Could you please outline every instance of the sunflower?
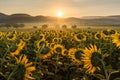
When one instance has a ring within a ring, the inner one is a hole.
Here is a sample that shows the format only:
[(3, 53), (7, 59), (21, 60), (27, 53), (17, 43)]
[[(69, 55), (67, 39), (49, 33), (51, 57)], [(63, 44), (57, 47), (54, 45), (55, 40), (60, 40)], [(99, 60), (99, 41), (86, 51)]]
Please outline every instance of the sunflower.
[(17, 34), (11, 33), (9, 32), (6, 37), (7, 37), (7, 40), (12, 41), (13, 41), (17, 38), (16, 35)]
[(116, 31), (112, 29), (108, 28), (107, 30), (103, 30), (102, 35), (105, 37), (110, 37), (115, 34), (117, 34), (117, 31)]
[(38, 55), (39, 55), (39, 58), (44, 59), (49, 58), (52, 54), (52, 48), (51, 50), (48, 46), (44, 45), (42, 47), (41, 45), (40, 51)]
[(22, 45), (24, 42), (21, 38), (18, 43), (15, 44), (18, 46), (18, 47)]
[(79, 42), (84, 41), (86, 41), (86, 37), (83, 33), (79, 33), (74, 35), (74, 39)]
[(15, 52), (10, 52), (10, 55), (13, 56), (18, 55), (20, 52), (20, 50), (16, 49), (18, 50), (13, 51)]
[(4, 33), (0, 32), (0, 40), (2, 40), (3, 34)]
[(21, 45), (18, 46), (18, 50), (22, 50), (25, 46), (27, 44), (23, 41), (21, 44)]
[(52, 41), (52, 43), (58, 43), (59, 42), (59, 38), (54, 38)]
[(62, 51), (62, 55), (65, 56), (67, 56), (69, 52), (67, 49), (63, 49)]
[(35, 43), (37, 43), (36, 46), (39, 50), (43, 44), (44, 45), (45, 45), (49, 42), (45, 41), (45, 39), (40, 40), (42, 39), (39, 40)]
[(96, 40), (103, 39), (105, 40), (105, 36), (101, 33), (103, 32), (98, 32), (96, 33), (95, 33), (94, 37)]
[(20, 52), (16, 49), (18, 49), (18, 46), (14, 44), (10, 44), (12, 45), (8, 45), (9, 50), (11, 55), (13, 56), (13, 54), (18, 54)]
[(31, 39), (31, 36), (29, 32), (25, 32), (22, 36), (23, 40), (28, 41)]
[(26, 43), (24, 41), (20, 40), (19, 44), (16, 45), (17, 49), (16, 50), (11, 52), (10, 55), (13, 56), (18, 55), (20, 52), (24, 47)]
[(97, 70), (100, 70), (101, 61), (99, 60), (102, 58), (101, 51), (99, 48), (98, 50), (96, 45), (90, 45), (90, 47), (84, 49), (83, 52), (82, 56), (82, 60), (84, 63), (84, 68), (88, 70), (85, 72), (90, 73), (94, 74), (93, 73)]
[(62, 51), (64, 48), (64, 46), (60, 44), (55, 44), (53, 49), (55, 53), (59, 53), (58, 54), (62, 53)]
[(0, 36), (4, 35), (3, 34), (3, 32), (0, 32)]
[(53, 50), (55, 43), (51, 43), (50, 46), (51, 50), (52, 48)]
[(102, 36), (100, 32), (96, 32), (98, 33), (95, 33), (94, 37), (97, 41), (98, 40), (102, 38)]
[(69, 56), (71, 58), (74, 63), (81, 64), (82, 62), (81, 63), (82, 53), (83, 53), (82, 49), (78, 48), (79, 49), (73, 48), (72, 47), (69, 51), (68, 57)]
[(112, 36), (112, 43), (115, 43), (117, 47), (119, 47), (120, 49), (120, 34), (119, 33)]
[(40, 34), (39, 36), (40, 40), (44, 40), (45, 38), (45, 34)]
[(21, 55), (19, 58), (15, 57), (17, 65), (16, 74), (14, 77), (16, 80), (27, 80), (36, 79), (31, 76), (32, 73), (30, 72), (35, 71), (35, 67), (33, 65), (32, 67), (32, 62), (28, 63), (28, 60), (26, 55)]

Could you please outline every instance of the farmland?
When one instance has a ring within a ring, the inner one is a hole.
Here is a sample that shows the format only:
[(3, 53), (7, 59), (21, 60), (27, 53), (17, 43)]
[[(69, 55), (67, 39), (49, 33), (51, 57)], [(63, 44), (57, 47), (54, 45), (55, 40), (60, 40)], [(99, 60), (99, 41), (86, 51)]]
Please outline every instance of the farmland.
[(119, 37), (120, 35), (119, 28), (113, 27), (115, 28), (91, 27), (81, 27), (73, 28), (73, 29), (67, 26), (66, 28), (64, 27), (59, 27), (58, 29), (52, 28), (46, 27), (48, 28), (36, 27), (34, 29), (32, 25), (31, 27), (17, 28), (10, 28), (8, 29), (4, 27), (0, 29), (0, 76), (1, 80), (32, 80), (30, 79), (39, 80), (104, 80), (102, 79), (109, 80), (116, 80), (120, 79), (120, 75), (119, 77), (120, 71), (120, 41)]

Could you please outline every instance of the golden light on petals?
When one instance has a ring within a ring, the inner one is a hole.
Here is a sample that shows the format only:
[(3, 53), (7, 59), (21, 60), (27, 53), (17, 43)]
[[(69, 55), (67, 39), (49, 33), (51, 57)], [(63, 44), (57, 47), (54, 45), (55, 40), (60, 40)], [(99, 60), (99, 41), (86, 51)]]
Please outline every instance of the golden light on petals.
[[(84, 68), (85, 68), (87, 73), (89, 73), (93, 74), (96, 70), (100, 70), (100, 67), (99, 67), (101, 63), (100, 60), (102, 56), (101, 55), (101, 50), (96, 47), (98, 46), (90, 44), (90, 47), (84, 49), (83, 52), (85, 54), (82, 54), (82, 60), (84, 63)], [(96, 59), (97, 59), (97, 60), (96, 61)]]
[[(24, 70), (24, 74), (23, 74), (20, 76), (24, 75), (23, 78), (23, 80), (30, 80), (28, 79), (32, 80), (30, 79), (36, 79), (31, 76), (32, 73), (30, 72), (35, 71), (35, 67), (33, 65), (32, 67), (32, 62), (29, 62), (28, 64), (28, 60), (26, 55), (21, 55), (19, 58), (15, 57), (16, 61), (16, 62), (18, 65), (19, 66), (18, 69), (23, 69)], [(22, 71), (20, 70), (19, 70), (20, 72)], [(21, 78), (22, 78), (22, 77), (21, 76)]]

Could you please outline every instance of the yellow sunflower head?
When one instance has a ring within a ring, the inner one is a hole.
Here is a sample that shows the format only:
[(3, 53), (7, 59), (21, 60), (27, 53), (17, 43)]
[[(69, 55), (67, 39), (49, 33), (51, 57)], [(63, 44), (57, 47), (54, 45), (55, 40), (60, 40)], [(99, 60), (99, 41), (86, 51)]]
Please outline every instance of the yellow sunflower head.
[(86, 36), (84, 34), (80, 33), (76, 34), (75, 33), (74, 39), (79, 42), (84, 41), (86, 41)]
[(4, 35), (3, 34), (3, 32), (0, 32), (0, 36)]
[(26, 43), (23, 41), (19, 41), (21, 42), (17, 45), (15, 45), (11, 46), (10, 51), (10, 55), (13, 56), (18, 55), (23, 48), (25, 47)]
[(24, 42), (22, 39), (18, 39), (16, 42), (17, 47), (18, 46), (21, 46)]
[(53, 50), (55, 43), (51, 43), (50, 46), (51, 50), (52, 48)]
[(17, 54), (19, 54), (20, 51), (18, 50), (18, 46), (14, 45), (12, 45), (9, 47), (10, 53), (10, 55), (13, 56)]
[(0, 32), (0, 40), (2, 40), (3, 34), (3, 32)]
[(82, 60), (84, 63), (84, 67), (87, 71), (86, 72), (93, 74), (96, 70), (100, 70), (101, 61), (99, 60), (102, 58), (101, 51), (99, 48), (98, 50), (96, 45), (90, 45), (90, 47), (84, 49), (83, 52), (82, 56)]
[(6, 37), (7, 37), (8, 42), (9, 41), (13, 41), (17, 38), (16, 34), (15, 34), (11, 32), (9, 32)]
[(107, 30), (103, 30), (103, 35), (106, 37), (110, 37), (115, 34), (117, 34), (117, 31), (109, 28)]
[(47, 46), (42, 46), (40, 50), (39, 57), (39, 58), (44, 59), (49, 58), (52, 54), (52, 50)]
[(29, 32), (25, 32), (22, 36), (23, 40), (28, 41), (31, 39), (31, 36)]
[(120, 49), (120, 34), (118, 34), (120, 33), (116, 34), (113, 36), (112, 37), (112, 43), (115, 43), (117, 47), (119, 47)]
[(19, 80), (27, 80), (31, 79), (29, 80), (36, 79), (31, 76), (32, 73), (30, 72), (35, 71), (35, 67), (33, 65), (32, 67), (32, 62), (29, 62), (28, 64), (28, 60), (26, 55), (21, 55), (19, 58), (15, 57), (17, 66), (16, 70), (15, 74), (16, 73), (14, 76), (14, 79)]
[(18, 47), (18, 51), (19, 49), (20, 51), (25, 47), (26, 43), (26, 42), (23, 41), (23, 43), (22, 41)]
[(45, 38), (45, 34), (42, 34), (42, 32), (39, 36), (40, 40), (44, 40)]
[(45, 41), (45, 39), (41, 40), (38, 40), (35, 45), (39, 50), (41, 47), (41, 46), (49, 44), (47, 43), (49, 42)]
[(94, 37), (97, 41), (98, 40), (102, 38), (102, 36), (100, 32), (96, 32), (98, 33), (95, 33)]
[(67, 56), (69, 52), (67, 49), (63, 49), (62, 51), (62, 55), (65, 56)]
[(69, 56), (71, 58), (74, 63), (81, 64), (82, 63), (81, 59), (82, 61), (82, 56), (83, 52), (82, 49), (78, 48), (79, 49), (73, 48), (72, 47), (69, 51), (68, 57)]
[(64, 49), (64, 46), (60, 44), (55, 44), (53, 49), (55, 53), (60, 54), (61, 54), (63, 49)]
[(59, 38), (54, 38), (52, 41), (52, 43), (59, 43)]

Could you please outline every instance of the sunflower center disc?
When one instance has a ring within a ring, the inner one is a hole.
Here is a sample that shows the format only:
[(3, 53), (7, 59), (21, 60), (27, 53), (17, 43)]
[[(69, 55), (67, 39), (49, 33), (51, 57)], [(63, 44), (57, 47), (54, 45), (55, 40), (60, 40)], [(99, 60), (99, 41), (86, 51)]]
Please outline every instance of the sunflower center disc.
[(97, 38), (101, 38), (101, 35), (99, 34), (96, 35)]
[(85, 37), (81, 34), (78, 34), (77, 37), (79, 39), (83, 39)]
[(81, 60), (82, 51), (78, 50), (80, 51), (76, 51), (75, 54), (75, 58), (79, 60)]
[(61, 52), (63, 50), (59, 47), (57, 47), (56, 50), (56, 52)]
[(92, 65), (95, 66), (99, 66), (100, 64), (101, 54), (97, 53), (99, 52), (94, 52), (93, 54), (92, 52), (91, 61)]
[(45, 47), (42, 49), (41, 50), (40, 54), (47, 54), (50, 50), (50, 48), (49, 47)]
[(110, 33), (111, 34), (115, 34), (115, 30), (111, 30)]
[(109, 32), (105, 30), (102, 32), (106, 35), (109, 35)]

